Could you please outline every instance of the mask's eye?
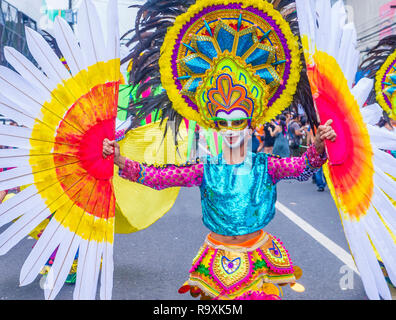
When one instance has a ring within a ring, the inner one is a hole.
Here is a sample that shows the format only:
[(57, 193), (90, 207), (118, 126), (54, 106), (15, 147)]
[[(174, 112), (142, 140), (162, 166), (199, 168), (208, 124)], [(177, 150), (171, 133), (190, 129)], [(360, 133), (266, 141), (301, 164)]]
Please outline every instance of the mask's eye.
[(247, 120), (246, 119), (242, 119), (240, 120), (236, 120), (232, 121), (232, 127), (237, 128), (242, 128), (246, 127), (247, 123)]
[(244, 120), (234, 120), (233, 122), (232, 120), (232, 125), (235, 126), (239, 126), (243, 124), (244, 122)]
[(217, 122), (219, 127), (224, 128), (226, 128), (228, 125), (227, 121), (223, 120), (220, 120)]

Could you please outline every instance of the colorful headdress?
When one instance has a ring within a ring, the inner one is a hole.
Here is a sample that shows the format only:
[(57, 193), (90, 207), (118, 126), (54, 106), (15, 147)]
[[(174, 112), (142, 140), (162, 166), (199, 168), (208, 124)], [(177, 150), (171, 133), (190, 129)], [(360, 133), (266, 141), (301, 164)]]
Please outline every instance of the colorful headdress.
[[(141, 89), (142, 93), (149, 86), (162, 86), (163, 92), (155, 97), (151, 96), (141, 100), (138, 105), (131, 104), (130, 112), (137, 121), (156, 109), (162, 111), (162, 117), (171, 120), (183, 118), (196, 121), (200, 126), (207, 128), (217, 128), (216, 122), (224, 115), (236, 110), (253, 126), (267, 122), (292, 104), (294, 95), (298, 101), (304, 96), (311, 97), (308, 80), (304, 78), (305, 84), (301, 85), (300, 76), (303, 66), (301, 62), (297, 28), (295, 28), (295, 9), (293, 1), (282, 1), (282, 6), (278, 2), (276, 9), (267, 1), (248, 0), (242, 1), (199, 0), (194, 4), (190, 1), (169, 0), (157, 2), (149, 0), (141, 7), (137, 18), (135, 34), (129, 44), (136, 42), (128, 58), (136, 59), (131, 74), (131, 82), (135, 83), (150, 78)], [(309, 116), (314, 114), (313, 102), (304, 100), (303, 106)]]
[(219, 112), (229, 114), (236, 109), (242, 111), (253, 125), (268, 121), (290, 105), (297, 86), (301, 69), (300, 64), (298, 43), (288, 24), (271, 4), (264, 1), (231, 1), (226, 6), (220, 1), (198, 1), (184, 14), (178, 17), (166, 36), (160, 63), (162, 83), (177, 112), (189, 119), (197, 121), (201, 126), (215, 128)]
[(382, 39), (376, 46), (369, 51), (361, 66), (364, 71), (368, 72), (368, 76), (375, 79), (374, 91), (369, 102), (370, 103), (374, 103), (374, 99), (390, 117), (396, 120), (396, 36), (392, 35)]

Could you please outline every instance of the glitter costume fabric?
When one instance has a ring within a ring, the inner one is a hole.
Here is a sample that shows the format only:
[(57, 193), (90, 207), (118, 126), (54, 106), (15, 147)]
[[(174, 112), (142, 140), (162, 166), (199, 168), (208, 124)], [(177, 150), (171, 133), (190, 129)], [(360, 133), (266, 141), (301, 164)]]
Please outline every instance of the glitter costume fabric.
[(203, 182), (200, 187), (201, 195), (201, 202), (203, 217), (203, 223), (208, 229), (218, 234), (230, 236), (234, 236), (252, 233), (261, 229), (271, 221), (275, 213), (276, 189), (271, 177), (268, 173), (268, 155), (261, 153), (250, 153), (242, 164), (227, 165), (221, 155), (214, 161), (209, 161), (204, 165)]
[(126, 158), (124, 169), (120, 171), (119, 175), (123, 178), (135, 182), (140, 183), (156, 190), (161, 190), (172, 187), (189, 187), (200, 186), (202, 182), (203, 172), (203, 164), (198, 162), (193, 164), (177, 165), (151, 166), (144, 165)]
[(282, 158), (269, 157), (268, 161), (269, 173), (273, 180), (274, 184), (283, 179), (295, 179), (299, 181), (307, 181), (313, 174), (319, 168), (325, 163), (326, 159), (326, 155), (319, 155), (313, 144), (303, 155), (302, 157)]

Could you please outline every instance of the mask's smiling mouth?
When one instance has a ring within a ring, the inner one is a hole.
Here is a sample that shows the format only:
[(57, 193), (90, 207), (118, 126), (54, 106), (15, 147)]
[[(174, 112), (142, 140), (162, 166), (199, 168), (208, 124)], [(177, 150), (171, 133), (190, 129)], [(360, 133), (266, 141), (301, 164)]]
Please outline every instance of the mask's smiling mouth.
[(220, 133), (224, 140), (224, 141), (229, 148), (236, 148), (243, 144), (247, 134), (247, 129), (240, 131), (226, 130), (228, 131), (221, 131)]
[(225, 138), (227, 141), (229, 145), (233, 145), (235, 143), (240, 139), (239, 135), (237, 136), (225, 136)]
[(231, 136), (232, 137), (227, 137), (227, 139), (230, 145), (231, 144), (232, 145), (235, 139), (235, 138)]

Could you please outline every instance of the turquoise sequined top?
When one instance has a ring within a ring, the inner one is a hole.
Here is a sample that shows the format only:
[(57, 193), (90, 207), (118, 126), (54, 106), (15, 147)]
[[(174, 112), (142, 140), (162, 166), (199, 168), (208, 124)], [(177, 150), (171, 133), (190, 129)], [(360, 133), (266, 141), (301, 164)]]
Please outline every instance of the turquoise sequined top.
[(248, 234), (260, 230), (270, 222), (275, 213), (276, 191), (276, 182), (285, 179), (295, 179), (299, 181), (306, 181), (326, 162), (326, 154), (319, 155), (313, 145), (301, 157), (287, 158), (280, 158), (261, 153), (256, 154), (249, 152), (244, 163), (233, 165), (226, 164), (221, 154), (217, 157), (208, 157), (205, 162), (200, 161), (178, 165), (173, 164), (160, 166), (140, 164), (127, 158), (124, 167), (120, 173), (121, 177), (137, 182), (157, 190), (173, 187), (199, 187), (201, 192), (201, 199), (203, 215), (203, 223), (212, 231), (219, 234), (230, 236)]
[(243, 163), (234, 165), (227, 164), (221, 155), (215, 158), (209, 159), (204, 166), (202, 183), (200, 187), (203, 218), (204, 225), (212, 231), (219, 234), (230, 236), (248, 234), (260, 230), (270, 222), (275, 215), (276, 188), (268, 172), (268, 155), (261, 153), (251, 153)]

